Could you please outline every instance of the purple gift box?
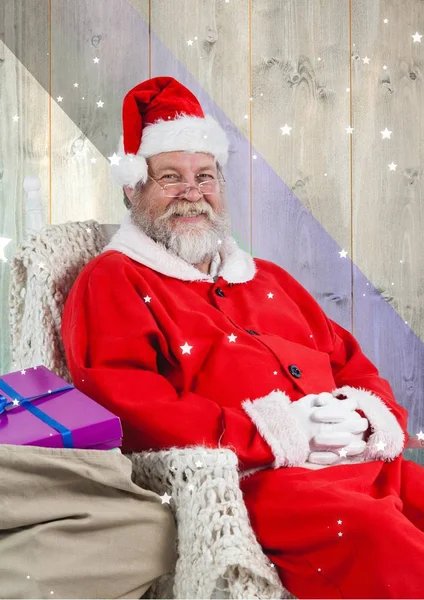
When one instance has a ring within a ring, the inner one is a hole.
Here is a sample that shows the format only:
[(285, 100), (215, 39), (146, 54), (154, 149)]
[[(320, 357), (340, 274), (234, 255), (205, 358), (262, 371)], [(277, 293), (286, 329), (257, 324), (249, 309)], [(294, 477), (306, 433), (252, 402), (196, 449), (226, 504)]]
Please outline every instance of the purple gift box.
[[(0, 444), (29, 445), (55, 448), (67, 446), (76, 448), (106, 450), (121, 446), (122, 440), (121, 419), (42, 365), (34, 367), (0, 376)], [(41, 395), (42, 397), (27, 402), (23, 401)], [(56, 423), (56, 429), (49, 423)], [(57, 391), (65, 387), (70, 389)], [(14, 402), (13, 407), (8, 403)]]

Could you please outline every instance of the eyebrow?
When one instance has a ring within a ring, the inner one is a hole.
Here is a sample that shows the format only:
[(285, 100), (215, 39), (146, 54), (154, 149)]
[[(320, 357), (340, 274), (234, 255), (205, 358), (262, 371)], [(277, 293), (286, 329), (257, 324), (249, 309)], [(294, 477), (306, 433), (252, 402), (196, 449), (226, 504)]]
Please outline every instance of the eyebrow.
[[(166, 170), (169, 170), (178, 171), (178, 169), (172, 166), (163, 166), (158, 169), (158, 172), (162, 172)], [(213, 170), (215, 166), (216, 165), (212, 165), (210, 166), (205, 165), (198, 168), (197, 171), (208, 170)]]

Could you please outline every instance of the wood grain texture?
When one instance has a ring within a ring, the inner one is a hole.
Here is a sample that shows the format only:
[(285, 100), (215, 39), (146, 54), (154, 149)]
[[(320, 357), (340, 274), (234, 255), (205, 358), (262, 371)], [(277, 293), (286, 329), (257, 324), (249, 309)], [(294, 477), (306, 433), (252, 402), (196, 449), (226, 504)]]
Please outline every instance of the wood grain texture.
[[(352, 17), (353, 158), (352, 202), (353, 214), (353, 256), (356, 267), (354, 274), (354, 331), (367, 355), (377, 364), (383, 377), (389, 380), (398, 401), (408, 408), (410, 432), (414, 434), (424, 429), (424, 351), (424, 272), (423, 249), (424, 205), (423, 166), (424, 162), (423, 127), (424, 105), (424, 43), (414, 43), (411, 35), (418, 31), (424, 34), (424, 4), (419, 0), (375, 2), (352, 0)], [(389, 139), (383, 139), (381, 132), (386, 128), (392, 132)], [(370, 283), (365, 289), (361, 282), (361, 272)], [(392, 162), (398, 166), (394, 171), (388, 167)]]
[(199, 84), (215, 103), (224, 110), (227, 116), (242, 135), (249, 136), (249, 42), (248, 2), (235, 2), (227, 3), (216, 0), (159, 0), (151, 2), (151, 27), (159, 42), (165, 46), (173, 56), (173, 64), (160, 62), (164, 55), (158, 53), (159, 47), (152, 48), (152, 77), (163, 75), (177, 76), (180, 63)]
[[(117, 150), (119, 137), (122, 132), (122, 102), (125, 95), (130, 89), (148, 77), (148, 25), (144, 19), (148, 11), (148, 0), (139, 0), (130, 4), (127, 0), (89, 0), (73, 0), (56, 0), (52, 5), (52, 94), (53, 98), (52, 119), (52, 205), (51, 222), (56, 223), (94, 218), (102, 223), (118, 223), (126, 210), (122, 202), (122, 190), (111, 182), (108, 157)], [(58, 96), (64, 97), (60, 104), (56, 100)], [(94, 64), (94, 58), (99, 58), (99, 62)], [(97, 102), (104, 102), (103, 106), (98, 106)]]
[[(49, 196), (48, 175), (50, 167), (49, 148), (49, 100), (45, 90), (49, 78), (48, 9), (48, 0), (2, 0), (0, 7), (0, 236), (12, 239), (5, 249), (5, 257), (10, 260), (15, 253), (17, 245), (25, 234), (25, 209), (26, 197), (23, 187), (24, 176), (35, 173), (47, 183), (41, 193), (47, 209)], [(8, 371), (10, 362), (10, 346), (8, 316), (8, 295), (10, 272), (9, 263), (0, 260), (0, 375)], [(19, 116), (15, 122), (13, 116)]]
[[(267, 160), (268, 169), (253, 159), (253, 184), (252, 215), (254, 247), (258, 255), (278, 263), (291, 273), (320, 303), (328, 315), (346, 328), (351, 329), (351, 271), (349, 259), (340, 258), (338, 245), (349, 253), (351, 242), (350, 198), (350, 140), (344, 129), (349, 125), (349, 93), (345, 91), (349, 84), (349, 3), (333, 0), (324, 3), (313, 0), (276, 0), (270, 4), (267, 0), (254, 0), (252, 15), (252, 69), (253, 93), (252, 114), (252, 146)], [(287, 125), (292, 128), (289, 135), (283, 135), (280, 128)]]

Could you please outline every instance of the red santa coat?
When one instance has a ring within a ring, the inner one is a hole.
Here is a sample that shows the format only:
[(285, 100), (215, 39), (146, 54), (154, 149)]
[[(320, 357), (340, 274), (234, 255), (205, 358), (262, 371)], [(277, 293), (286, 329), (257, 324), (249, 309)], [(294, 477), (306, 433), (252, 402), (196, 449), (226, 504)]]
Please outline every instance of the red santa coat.
[(62, 332), (68, 365), (75, 385), (121, 417), (124, 431), (124, 452), (194, 445), (232, 448), (239, 458), (241, 470), (270, 466), (292, 466), (304, 464), (309, 453), (308, 441), (287, 409), (289, 403), (311, 393), (330, 392), (356, 397), (372, 428), (365, 454), (358, 460), (393, 459), (401, 453), (407, 439), (407, 411), (396, 402), (389, 384), (365, 356), (352, 335), (327, 317), (312, 296), (282, 268), (268, 261), (254, 258), (239, 248), (232, 237), (224, 240), (218, 257), (221, 263), (217, 277), (205, 274), (176, 256), (172, 255), (133, 225), (128, 214), (108, 246), (81, 271), (69, 295), (63, 313)]
[[(238, 455), (241, 474), (241, 487), (251, 522), (261, 546), (276, 566), (282, 582), (297, 598), (370, 598), (423, 597), (422, 565), (424, 560), (424, 480), (422, 467), (401, 458), (407, 439), (407, 411), (396, 402), (391, 387), (362, 352), (354, 336), (326, 316), (312, 296), (282, 268), (268, 261), (254, 258), (240, 249), (232, 238), (226, 239), (212, 265), (212, 273), (205, 274), (169, 252), (133, 226), (128, 213), (109, 245), (81, 271), (69, 295), (63, 313), (62, 332), (67, 361), (75, 386), (120, 416), (124, 426), (124, 452), (200, 445), (231, 448)], [(371, 425), (364, 455), (331, 467), (315, 467), (306, 461), (309, 451), (308, 441), (287, 406), (307, 394), (325, 392), (355, 398)]]

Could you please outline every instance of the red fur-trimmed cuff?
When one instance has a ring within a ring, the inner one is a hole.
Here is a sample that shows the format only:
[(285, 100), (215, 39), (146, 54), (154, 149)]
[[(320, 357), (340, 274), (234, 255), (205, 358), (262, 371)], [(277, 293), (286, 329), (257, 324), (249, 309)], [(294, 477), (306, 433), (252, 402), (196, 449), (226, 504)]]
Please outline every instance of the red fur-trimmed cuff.
[(334, 397), (341, 395), (356, 400), (359, 408), (368, 420), (371, 426), (372, 432), (368, 439), (363, 455), (364, 460), (378, 460), (391, 461), (401, 454), (403, 450), (405, 442), (405, 435), (400, 425), (388, 406), (384, 402), (381, 398), (371, 391), (361, 388), (356, 388), (349, 386), (344, 386), (333, 391), (332, 393)]
[(279, 390), (275, 390), (266, 396), (252, 401), (248, 399), (242, 402), (242, 407), (249, 416), (256, 426), (259, 432), (272, 449), (275, 459), (274, 468), (289, 466), (299, 466), (305, 462), (310, 452), (309, 443), (306, 434), (303, 430), (300, 423), (295, 416), (289, 409), (291, 402), (290, 398), (283, 392)]

